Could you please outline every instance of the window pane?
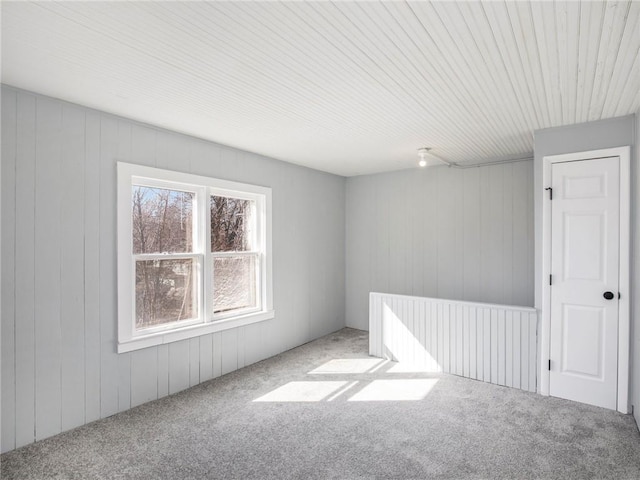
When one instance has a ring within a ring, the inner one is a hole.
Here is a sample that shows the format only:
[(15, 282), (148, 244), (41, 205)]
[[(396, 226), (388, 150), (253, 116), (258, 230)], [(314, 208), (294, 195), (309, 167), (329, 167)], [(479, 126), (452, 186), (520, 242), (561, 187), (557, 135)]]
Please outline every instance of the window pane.
[(256, 293), (256, 272), (255, 268), (257, 256), (251, 255), (249, 256), (214, 258), (214, 313), (221, 313), (233, 310), (257, 306)]
[(135, 301), (136, 313), (136, 329), (146, 328), (197, 317), (197, 300), (194, 287), (195, 277), (194, 259), (176, 259), (173, 260), (136, 261), (136, 297)]
[(132, 191), (132, 210), (133, 254), (148, 253), (183, 253), (192, 251), (192, 217), (194, 193), (167, 189), (138, 186), (134, 185)]
[(211, 252), (247, 251), (252, 249), (253, 220), (252, 215), (254, 201), (218, 196), (211, 196), (210, 203), (211, 227)]

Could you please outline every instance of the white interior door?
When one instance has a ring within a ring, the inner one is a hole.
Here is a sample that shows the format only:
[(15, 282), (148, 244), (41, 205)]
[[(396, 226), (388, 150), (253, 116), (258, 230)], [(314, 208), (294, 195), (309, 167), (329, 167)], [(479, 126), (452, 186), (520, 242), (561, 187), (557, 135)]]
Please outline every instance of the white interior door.
[(551, 308), (550, 375), (549, 394), (555, 396), (616, 410), (617, 388), (619, 247), (620, 223), (620, 165), (619, 156), (597, 159), (557, 163), (552, 165), (551, 242)]

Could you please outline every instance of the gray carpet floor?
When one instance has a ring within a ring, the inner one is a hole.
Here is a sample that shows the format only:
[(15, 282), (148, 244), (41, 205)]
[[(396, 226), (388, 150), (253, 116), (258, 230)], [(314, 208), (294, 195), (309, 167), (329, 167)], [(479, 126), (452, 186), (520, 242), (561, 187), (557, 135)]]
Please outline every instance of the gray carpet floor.
[(640, 436), (632, 418), (612, 411), (448, 375), (423, 373), (367, 356), (367, 333), (347, 328), (336, 333), (196, 387), (3, 455), (1, 459), (2, 479), (392, 479), (465, 478), (508, 479), (549, 478), (562, 479), (640, 479)]

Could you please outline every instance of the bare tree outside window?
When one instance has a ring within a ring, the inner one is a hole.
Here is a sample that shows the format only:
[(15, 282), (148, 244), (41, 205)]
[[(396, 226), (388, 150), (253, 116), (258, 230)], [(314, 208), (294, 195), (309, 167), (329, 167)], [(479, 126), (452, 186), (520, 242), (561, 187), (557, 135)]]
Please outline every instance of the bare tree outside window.
[[(255, 218), (253, 218), (255, 206), (253, 201), (229, 197), (217, 196), (211, 196), (210, 201), (211, 229), (211, 250), (214, 256), (213, 280), (214, 298), (214, 313), (220, 314), (225, 312), (247, 308), (257, 307), (257, 277), (256, 273), (258, 254), (251, 251), (254, 243), (253, 239)], [(228, 255), (236, 251), (239, 255)], [(224, 252), (223, 256), (215, 255)]]
[(134, 186), (132, 195), (133, 249), (133, 254), (150, 253), (186, 253), (192, 251), (192, 228), (193, 193), (157, 188), (138, 186)]
[(136, 328), (145, 328), (195, 317), (195, 302), (193, 286), (193, 260), (188, 258), (183, 260), (166, 260), (136, 261)]
[[(151, 254), (185, 254), (193, 252), (193, 193), (145, 186), (132, 186), (132, 231), (133, 253), (138, 255)], [(136, 328), (140, 329), (197, 317), (194, 283), (194, 258), (171, 259), (146, 259), (142, 256), (136, 260), (135, 277), (135, 294)]]
[(210, 204), (211, 220), (211, 252), (223, 252), (246, 251), (251, 249), (251, 229), (252, 201), (234, 198), (218, 196), (211, 196)]

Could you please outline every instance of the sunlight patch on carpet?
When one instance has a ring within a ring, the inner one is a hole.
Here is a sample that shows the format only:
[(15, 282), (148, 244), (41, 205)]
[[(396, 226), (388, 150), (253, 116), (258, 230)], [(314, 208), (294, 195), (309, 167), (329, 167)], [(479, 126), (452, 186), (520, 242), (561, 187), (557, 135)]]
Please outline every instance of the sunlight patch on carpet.
[(366, 373), (372, 371), (381, 364), (386, 362), (385, 360), (374, 358), (353, 358), (351, 359), (333, 359), (309, 372), (309, 374), (351, 374)]
[(348, 383), (347, 381), (292, 381), (254, 400), (256, 402), (319, 402), (338, 391)]
[(415, 401), (424, 399), (439, 380), (437, 379), (399, 379), (397, 380), (376, 380), (370, 383), (357, 393), (350, 398), (349, 401)]

